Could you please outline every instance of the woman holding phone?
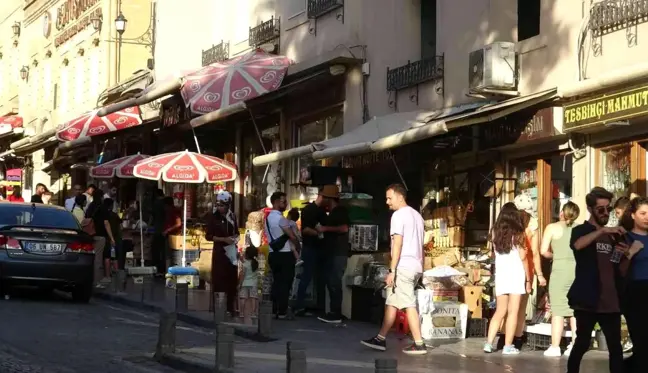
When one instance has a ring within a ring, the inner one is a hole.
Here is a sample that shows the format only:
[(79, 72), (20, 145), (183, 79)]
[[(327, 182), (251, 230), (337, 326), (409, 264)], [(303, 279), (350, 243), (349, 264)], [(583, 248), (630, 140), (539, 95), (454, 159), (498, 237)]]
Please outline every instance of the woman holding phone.
[(643, 248), (648, 245), (648, 198), (638, 197), (631, 201), (624, 215), (624, 220), (633, 222), (632, 229), (628, 232), (625, 240), (617, 245), (629, 260), (629, 265), (623, 303), (623, 309), (633, 346), (633, 353), (628, 373), (644, 371), (648, 365), (648, 321), (646, 317), (648, 310), (648, 263), (648, 250)]

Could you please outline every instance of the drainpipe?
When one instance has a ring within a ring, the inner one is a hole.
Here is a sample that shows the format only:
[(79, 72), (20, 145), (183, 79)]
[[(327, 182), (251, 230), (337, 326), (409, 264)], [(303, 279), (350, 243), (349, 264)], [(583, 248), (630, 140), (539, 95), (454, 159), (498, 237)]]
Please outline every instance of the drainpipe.
[(569, 98), (574, 97), (595, 91), (604, 89), (623, 84), (630, 83), (639, 80), (648, 79), (648, 63), (642, 63), (640, 64), (636, 64), (626, 68), (619, 69), (607, 74), (604, 74), (598, 77), (574, 83), (563, 87), (559, 87), (557, 91), (558, 98)]

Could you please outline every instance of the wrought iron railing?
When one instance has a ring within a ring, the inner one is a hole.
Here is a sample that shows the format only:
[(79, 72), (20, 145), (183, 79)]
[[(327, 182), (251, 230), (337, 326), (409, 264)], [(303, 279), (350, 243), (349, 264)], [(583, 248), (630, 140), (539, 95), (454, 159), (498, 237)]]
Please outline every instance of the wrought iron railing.
[(216, 62), (220, 62), (229, 59), (229, 43), (230, 42), (226, 43), (222, 41), (217, 45), (215, 45), (208, 49), (202, 51), (202, 65), (206, 66)]
[(307, 17), (310, 19), (318, 18), (323, 15), (338, 9), (339, 8), (344, 7), (344, 0), (307, 0)]
[(263, 44), (268, 43), (280, 37), (280, 30), (279, 19), (271, 18), (271, 19), (262, 23), (255, 27), (249, 27), (249, 45), (252, 47), (257, 47)]
[(615, 31), (620, 28), (631, 26), (648, 21), (648, 0), (602, 0), (593, 4), (590, 10), (589, 27), (595, 35), (600, 35)]
[(387, 91), (396, 91), (417, 85), (426, 81), (442, 79), (444, 75), (444, 56), (436, 56), (436, 57), (413, 62), (409, 62), (405, 65), (392, 69), (387, 69)]

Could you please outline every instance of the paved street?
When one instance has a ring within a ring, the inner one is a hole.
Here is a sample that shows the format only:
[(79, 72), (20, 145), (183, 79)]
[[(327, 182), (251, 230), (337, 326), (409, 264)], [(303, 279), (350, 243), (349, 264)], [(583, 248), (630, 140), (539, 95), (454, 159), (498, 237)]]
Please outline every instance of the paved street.
[[(157, 338), (157, 314), (144, 313), (123, 307), (95, 301), (88, 305), (75, 304), (65, 297), (56, 293), (46, 296), (28, 292), (27, 296), (12, 296), (10, 300), (0, 300), (0, 373), (82, 373), (93, 372), (97, 373), (154, 372), (171, 373), (176, 371), (156, 364), (145, 358), (154, 351)], [(210, 332), (179, 324), (177, 338), (180, 345), (187, 347), (209, 344), (213, 337)]]

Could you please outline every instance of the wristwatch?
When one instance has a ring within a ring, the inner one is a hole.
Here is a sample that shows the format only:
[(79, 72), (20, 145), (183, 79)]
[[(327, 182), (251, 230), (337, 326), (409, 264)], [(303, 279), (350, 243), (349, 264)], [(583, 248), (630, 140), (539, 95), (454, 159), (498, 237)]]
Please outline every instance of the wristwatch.
[(390, 267), (389, 269), (389, 273), (393, 273), (393, 271)]

